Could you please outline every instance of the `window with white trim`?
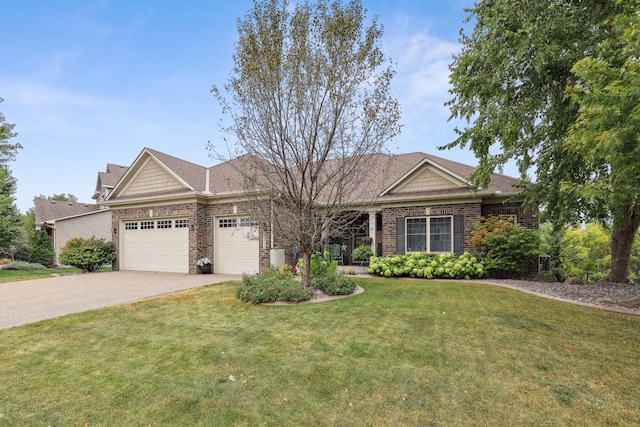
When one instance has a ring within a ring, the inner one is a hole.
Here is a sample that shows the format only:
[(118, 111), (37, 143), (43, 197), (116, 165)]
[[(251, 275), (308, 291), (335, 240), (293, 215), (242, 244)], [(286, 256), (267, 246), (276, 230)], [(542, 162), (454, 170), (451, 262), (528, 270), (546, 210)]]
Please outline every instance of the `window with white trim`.
[(189, 228), (188, 220), (186, 219), (176, 219), (175, 222), (175, 228)]
[(406, 218), (406, 252), (412, 252), (445, 253), (449, 253), (453, 252), (453, 225), (451, 216), (443, 217), (428, 217)]
[(154, 221), (141, 221), (140, 224), (140, 228), (141, 230), (145, 230), (154, 229), (155, 223)]
[(125, 230), (137, 230), (138, 228), (138, 222), (125, 222)]
[(172, 227), (172, 220), (158, 220), (157, 223), (157, 228), (160, 229), (171, 229)]

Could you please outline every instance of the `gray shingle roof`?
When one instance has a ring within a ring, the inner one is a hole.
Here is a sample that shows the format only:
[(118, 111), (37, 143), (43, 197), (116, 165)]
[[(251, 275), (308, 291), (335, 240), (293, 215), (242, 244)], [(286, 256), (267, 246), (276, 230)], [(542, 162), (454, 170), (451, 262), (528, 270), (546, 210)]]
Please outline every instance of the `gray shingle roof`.
[(48, 221), (92, 212), (100, 209), (99, 205), (84, 203), (74, 203), (63, 201), (53, 201), (42, 198), (37, 198), (34, 200), (35, 206), (35, 218), (36, 226)]
[[(437, 156), (420, 152), (415, 152), (396, 155), (380, 154), (373, 154), (368, 164), (373, 170), (380, 170), (385, 169), (384, 173), (377, 173), (362, 181), (360, 188), (353, 188), (351, 202), (370, 200), (382, 196), (381, 201), (386, 199), (403, 198), (412, 195), (418, 198), (430, 195), (446, 197), (448, 195), (471, 194), (470, 188), (466, 186), (451, 190), (436, 190), (417, 193), (404, 193), (400, 196), (392, 194), (381, 194), (382, 190), (391, 188), (416, 168), (426, 162), (433, 165), (466, 181), (476, 168), (472, 166), (450, 160)], [(245, 155), (217, 165), (207, 168), (149, 148), (144, 149), (168, 168), (196, 191), (201, 193), (207, 190), (206, 184), (207, 170), (209, 174), (209, 190), (211, 194), (217, 195), (241, 192), (244, 188), (241, 170), (244, 164), (252, 160)], [(483, 190), (483, 193), (506, 193), (511, 194), (518, 193), (516, 186), (518, 179), (498, 174), (492, 174), (489, 188)], [(190, 191), (186, 189), (174, 192), (181, 193)], [(327, 167), (332, 167), (330, 162)]]

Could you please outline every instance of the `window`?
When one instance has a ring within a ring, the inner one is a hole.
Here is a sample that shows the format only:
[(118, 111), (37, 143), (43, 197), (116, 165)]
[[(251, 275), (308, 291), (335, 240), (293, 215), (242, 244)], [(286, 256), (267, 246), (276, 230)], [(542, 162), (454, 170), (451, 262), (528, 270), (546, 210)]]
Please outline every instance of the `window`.
[(179, 219), (175, 220), (175, 228), (189, 228), (188, 220), (186, 219)]
[(430, 247), (430, 252), (452, 252), (452, 234), (451, 217), (442, 217), (440, 218), (430, 218), (430, 231), (429, 235)]
[(125, 222), (125, 230), (137, 230), (138, 228), (138, 222)]
[(426, 228), (427, 218), (409, 218), (406, 225), (407, 249), (408, 252), (423, 252), (427, 251), (427, 226)]
[(153, 221), (141, 221), (140, 224), (140, 229), (144, 230), (153, 229), (154, 229), (155, 222)]
[(225, 219), (220, 219), (219, 222), (219, 228), (235, 228), (237, 225), (237, 220), (234, 218), (229, 218)]
[(240, 225), (244, 227), (254, 227), (258, 226), (258, 222), (256, 218), (251, 218), (247, 217), (245, 218), (241, 218), (240, 221)]
[(452, 224), (452, 217), (430, 217), (406, 218), (406, 251), (409, 252), (449, 253), (453, 251), (452, 242), (452, 235), (453, 231)]
[(168, 229), (172, 228), (172, 220), (158, 220), (157, 223), (157, 228), (160, 229)]

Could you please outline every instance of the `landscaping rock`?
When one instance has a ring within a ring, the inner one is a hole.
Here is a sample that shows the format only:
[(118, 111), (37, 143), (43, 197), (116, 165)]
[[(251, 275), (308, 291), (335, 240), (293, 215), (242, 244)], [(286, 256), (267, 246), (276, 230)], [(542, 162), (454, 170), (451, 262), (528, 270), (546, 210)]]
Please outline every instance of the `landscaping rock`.
[(640, 298), (639, 298), (631, 300), (618, 302), (618, 304), (624, 307), (631, 308), (639, 308), (640, 306)]
[(596, 303), (605, 304), (615, 304), (615, 300), (614, 302), (611, 298), (604, 297), (600, 297), (595, 300)]

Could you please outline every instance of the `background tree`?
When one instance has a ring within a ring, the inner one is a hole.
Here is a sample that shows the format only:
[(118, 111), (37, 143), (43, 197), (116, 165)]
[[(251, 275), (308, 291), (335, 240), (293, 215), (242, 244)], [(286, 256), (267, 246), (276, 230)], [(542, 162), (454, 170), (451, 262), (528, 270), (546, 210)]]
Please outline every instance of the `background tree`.
[(52, 266), (55, 262), (55, 251), (52, 238), (44, 231), (40, 231), (36, 233), (34, 242), (33, 242), (29, 258), (29, 262), (36, 263), (46, 266)]
[[(18, 144), (10, 144), (9, 140), (17, 135), (13, 132), (15, 125), (6, 123), (4, 115), (0, 112), (0, 247), (6, 253), (11, 254), (12, 258), (16, 241), (20, 235), (20, 218), (19, 213), (15, 205), (16, 180), (12, 176), (10, 171), (7, 166), (8, 162), (15, 159), (18, 149), (23, 148)], [(0, 98), (0, 104), (4, 100)]]
[(14, 196), (16, 189), (16, 180), (12, 176), (10, 171), (7, 167), (0, 165), (0, 248), (5, 248), (5, 251), (15, 245), (22, 232), (22, 223), (20, 215), (16, 206)]
[[(399, 132), (400, 107), (388, 89), (394, 73), (380, 47), (382, 29), (375, 18), (365, 27), (365, 11), (357, 0), (346, 3), (322, 1), (299, 4), (292, 9), (286, 0), (254, 1), (254, 7), (238, 24), (239, 39), (236, 45), (233, 72), (224, 88), (231, 97), (228, 101), (217, 86), (212, 89), (232, 123), (221, 128), (233, 137), (234, 145), (229, 155), (235, 157), (246, 154), (236, 165), (246, 184), (259, 197), (252, 201), (263, 230), (272, 230), (298, 247), (306, 266), (310, 265), (311, 252), (318, 249), (327, 232), (336, 232), (351, 220), (343, 215), (350, 200), (365, 197), (373, 200), (386, 166), (376, 154), (382, 151), (385, 143)], [(223, 161), (227, 158), (210, 145), (211, 152)], [(303, 284), (309, 285), (309, 268), (304, 271)], [(367, 194), (356, 194), (365, 186)]]
[[(615, 57), (614, 68), (624, 63), (624, 52), (616, 22), (623, 20), (637, 20), (638, 0), (623, 2), (612, 0), (583, 1), (579, 0), (487, 0), (479, 2), (471, 9), (469, 19), (476, 22), (471, 36), (461, 34), (462, 50), (450, 66), (453, 99), (449, 103), (452, 118), (463, 118), (470, 125), (457, 130), (459, 137), (446, 147), (469, 146), (479, 160), (479, 169), (470, 177), (476, 187), (486, 187), (491, 172), (502, 167), (510, 160), (515, 159), (521, 173), (528, 206), (543, 202), (543, 217), (562, 224), (589, 220), (602, 221), (613, 218), (615, 235), (633, 236), (634, 218), (622, 220), (633, 216), (640, 186), (621, 186), (621, 180), (608, 180), (606, 192), (590, 193), (596, 182), (603, 183), (598, 177), (615, 177), (622, 159), (638, 149), (637, 138), (634, 147), (627, 145), (632, 141), (611, 143), (606, 154), (593, 156), (595, 146), (583, 142), (587, 133), (567, 139), (568, 134), (580, 131), (595, 133), (594, 129), (572, 124), (588, 122), (594, 118), (585, 115), (586, 102), (597, 108), (598, 103), (609, 102), (612, 109), (622, 100), (567, 96), (566, 87), (584, 87), (586, 76), (573, 66), (586, 57)], [(612, 269), (607, 280), (626, 281), (628, 264), (624, 259), (632, 247), (625, 242), (612, 250)], [(601, 79), (598, 84), (609, 84), (623, 75), (634, 82), (638, 67), (621, 68), (616, 77), (611, 77), (608, 83)], [(630, 90), (630, 103), (638, 104), (637, 85), (635, 94)], [(638, 120), (637, 112), (629, 115), (627, 125)], [(630, 112), (630, 108), (620, 105), (623, 115)], [(529, 180), (528, 172), (534, 172), (535, 179)], [(633, 180), (640, 175), (636, 170)]]
[(76, 196), (70, 193), (66, 194), (65, 193), (55, 194), (55, 193), (51, 196), (45, 196), (41, 194), (41, 195), (34, 197), (36, 198), (43, 199), (51, 201), (64, 201), (68, 202), (77, 203), (78, 200)]
[[(15, 159), (17, 152), (17, 150), (23, 147), (19, 144), (10, 144), (9, 140), (17, 135), (13, 132), (15, 125), (5, 122), (5, 117), (0, 111), (0, 165), (6, 166), (7, 162)], [(0, 99), (0, 104), (4, 101), (1, 97)]]

